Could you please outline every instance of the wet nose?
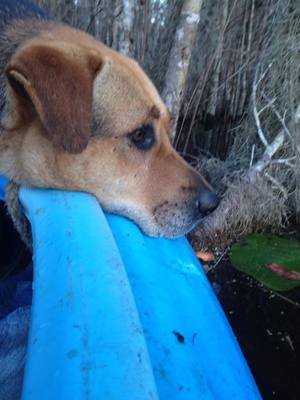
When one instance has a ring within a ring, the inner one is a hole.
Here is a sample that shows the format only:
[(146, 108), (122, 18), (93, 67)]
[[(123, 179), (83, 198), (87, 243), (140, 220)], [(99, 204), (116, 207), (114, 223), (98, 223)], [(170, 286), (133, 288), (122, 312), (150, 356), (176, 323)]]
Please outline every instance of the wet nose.
[(219, 197), (213, 192), (210, 190), (204, 190), (202, 189), (199, 194), (198, 196), (197, 205), (199, 212), (204, 216), (208, 215), (210, 213), (216, 209), (220, 201)]

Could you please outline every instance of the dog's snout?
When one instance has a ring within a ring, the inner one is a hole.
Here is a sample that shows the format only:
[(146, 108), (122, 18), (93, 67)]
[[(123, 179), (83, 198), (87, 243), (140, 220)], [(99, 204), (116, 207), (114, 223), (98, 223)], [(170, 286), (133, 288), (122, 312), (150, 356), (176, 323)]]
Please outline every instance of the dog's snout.
[(203, 216), (205, 216), (212, 212), (216, 209), (219, 204), (220, 200), (219, 198), (213, 191), (205, 189), (205, 190), (202, 189), (199, 193), (198, 198), (196, 203), (199, 211)]

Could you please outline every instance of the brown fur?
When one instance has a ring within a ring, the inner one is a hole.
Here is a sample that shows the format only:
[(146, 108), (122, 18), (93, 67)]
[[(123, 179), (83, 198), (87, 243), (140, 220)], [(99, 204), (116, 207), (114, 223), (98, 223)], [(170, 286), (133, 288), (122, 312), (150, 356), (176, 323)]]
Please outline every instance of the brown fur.
[[(0, 137), (0, 173), (7, 175), (14, 183), (31, 186), (59, 188), (88, 192), (94, 194), (106, 210), (124, 215), (138, 223), (145, 232), (151, 235), (173, 237), (188, 232), (200, 218), (196, 204), (200, 191), (211, 191), (205, 180), (180, 157), (171, 146), (168, 135), (169, 115), (155, 88), (136, 62), (108, 48), (85, 33), (58, 24), (36, 22), (37, 29), (32, 28), (34, 21), (30, 21), (29, 35), (23, 35), (27, 25), (23, 22), (15, 22), (6, 33), (15, 47), (6, 64), (5, 114), (2, 123), (4, 127)], [(156, 138), (156, 144), (148, 151), (140, 151), (128, 140), (128, 134), (147, 124), (153, 125)]]

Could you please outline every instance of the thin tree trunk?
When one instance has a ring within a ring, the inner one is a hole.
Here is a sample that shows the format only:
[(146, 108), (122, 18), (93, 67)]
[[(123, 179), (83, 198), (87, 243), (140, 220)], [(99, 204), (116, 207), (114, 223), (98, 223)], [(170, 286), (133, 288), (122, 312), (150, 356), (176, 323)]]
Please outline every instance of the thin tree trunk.
[(134, 45), (133, 40), (133, 30), (135, 11), (135, 1), (131, 0), (123, 0), (122, 4), (123, 8), (122, 14), (119, 18), (120, 24), (120, 30), (119, 51), (128, 56), (133, 56)]
[(89, 9), (93, 10), (93, 14), (92, 18), (94, 19), (93, 22), (93, 30), (94, 32), (93, 33), (96, 38), (99, 39), (101, 38), (101, 7), (102, 5), (100, 0), (98, 0), (95, 4), (95, 1), (91, 0), (90, 0), (91, 4), (93, 1), (94, 5)]
[(171, 140), (173, 141), (175, 137), (180, 108), (183, 100), (187, 75), (192, 50), (200, 18), (200, 12), (202, 4), (202, 0), (184, 0), (178, 26), (176, 30), (174, 43), (170, 53), (165, 85), (162, 96), (172, 116), (171, 131)]
[(224, 38), (227, 24), (228, 10), (228, 0), (225, 0), (223, 4), (223, 11), (221, 15), (221, 27), (216, 51), (214, 71), (212, 75), (211, 82), (212, 80), (211, 89), (211, 94), (209, 103), (206, 111), (212, 115), (215, 115), (217, 107), (218, 101), (218, 88), (220, 84), (220, 77), (221, 71), (222, 59), (224, 44)]
[(73, 12), (72, 10), (74, 6), (74, 4), (73, 0), (65, 0), (63, 4), (62, 5), (62, 21), (69, 24), (72, 24), (73, 20), (72, 15), (73, 17)]

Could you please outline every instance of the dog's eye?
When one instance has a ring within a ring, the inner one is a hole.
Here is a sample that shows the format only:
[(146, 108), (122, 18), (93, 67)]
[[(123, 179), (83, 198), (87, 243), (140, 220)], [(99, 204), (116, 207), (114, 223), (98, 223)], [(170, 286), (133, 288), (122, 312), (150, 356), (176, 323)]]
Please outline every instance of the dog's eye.
[(128, 137), (131, 142), (140, 150), (146, 151), (150, 149), (153, 145), (155, 142), (155, 136), (154, 132), (153, 127), (149, 125), (150, 126), (145, 126), (138, 129), (128, 134)]

